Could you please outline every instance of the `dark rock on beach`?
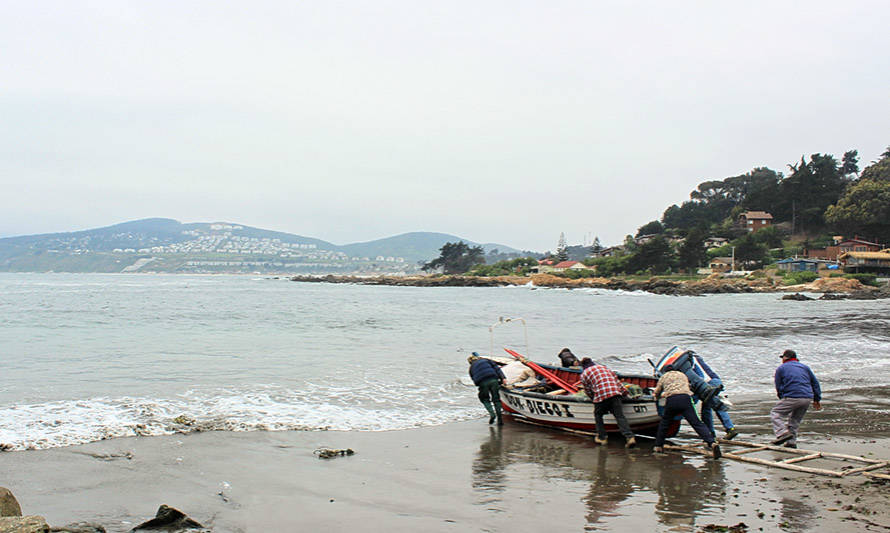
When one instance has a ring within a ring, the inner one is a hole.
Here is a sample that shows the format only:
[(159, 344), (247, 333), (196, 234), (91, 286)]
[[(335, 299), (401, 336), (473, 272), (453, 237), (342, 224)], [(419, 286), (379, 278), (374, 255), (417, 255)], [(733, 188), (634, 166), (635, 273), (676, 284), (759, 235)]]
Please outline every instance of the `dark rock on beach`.
[(162, 504), (159, 508), (154, 518), (143, 523), (130, 530), (133, 532), (146, 531), (152, 530), (157, 531), (176, 531), (192, 529), (204, 529), (204, 526), (192, 519), (182, 512), (177, 509)]
[(18, 517), (22, 516), (22, 513), (20, 505), (10, 490), (4, 487), (0, 487), (0, 517)]
[(50, 529), (44, 518), (40, 516), (29, 516), (0, 517), (0, 533), (49, 533)]

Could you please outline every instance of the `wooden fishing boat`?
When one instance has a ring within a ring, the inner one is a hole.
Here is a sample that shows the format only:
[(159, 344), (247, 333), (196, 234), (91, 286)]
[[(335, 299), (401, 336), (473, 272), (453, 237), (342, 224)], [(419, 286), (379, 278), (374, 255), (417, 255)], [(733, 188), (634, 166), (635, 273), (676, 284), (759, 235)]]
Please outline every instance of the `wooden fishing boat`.
[[(506, 414), (515, 420), (562, 429), (595, 433), (594, 403), (585, 395), (576, 393), (584, 387), (580, 383), (581, 368), (570, 368), (531, 361), (511, 349), (503, 348), (511, 357), (494, 355), (494, 330), (499, 326), (514, 323), (521, 323), (525, 334), (526, 352), (528, 348), (528, 338), (525, 320), (521, 318), (502, 318), (488, 328), (491, 335), (491, 351), (489, 355), (474, 354), (504, 366), (519, 359), (536, 373), (537, 381), (529, 386), (501, 386), (500, 393), (502, 406)], [(653, 392), (657, 384), (657, 378), (653, 375), (622, 373), (618, 372), (618, 377), (625, 386), (637, 392), (623, 398), (623, 412), (631, 429), (636, 433), (655, 434), (661, 419)], [(605, 414), (604, 425), (607, 432), (619, 432), (617, 422), (611, 414)], [(679, 427), (678, 422), (669, 428), (668, 435), (673, 436)]]
[[(528, 388), (515, 388), (501, 387), (500, 394), (504, 410), (513, 417), (548, 426), (586, 431), (595, 432), (594, 405), (586, 395), (575, 395), (548, 380), (543, 384)], [(639, 397), (624, 397), (623, 402), (623, 411), (630, 427), (635, 433), (654, 434), (660, 421), (655, 399), (652, 393), (657, 383), (655, 377), (638, 374), (617, 373), (621, 382), (627, 385), (636, 385), (642, 393)], [(580, 369), (561, 367), (538, 363), (537, 366), (552, 373), (567, 383), (580, 388)], [(618, 427), (612, 414), (607, 414), (603, 417), (606, 432), (618, 432)]]
[[(595, 432), (594, 405), (586, 395), (574, 393), (583, 389), (580, 383), (581, 369), (556, 366), (543, 363), (535, 363), (523, 358), (523, 362), (532, 368), (540, 379), (532, 386), (501, 386), (500, 391), (501, 402), (505, 413), (514, 419), (552, 427), (590, 432)], [(652, 393), (657, 383), (655, 377), (639, 374), (617, 373), (621, 382), (638, 393), (623, 399), (623, 411), (631, 429), (636, 433), (654, 434), (660, 421), (655, 399)], [(611, 414), (605, 414), (604, 423), (607, 432), (619, 432), (617, 423)], [(477, 354), (488, 359), (505, 366), (516, 359), (508, 357)]]

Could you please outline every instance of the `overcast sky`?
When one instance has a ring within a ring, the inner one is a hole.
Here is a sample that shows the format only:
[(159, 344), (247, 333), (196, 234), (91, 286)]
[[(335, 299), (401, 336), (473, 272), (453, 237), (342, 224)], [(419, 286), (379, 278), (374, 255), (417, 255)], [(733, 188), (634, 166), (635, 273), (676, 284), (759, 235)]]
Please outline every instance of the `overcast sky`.
[(306, 2), (68, 1), (6, 2), (0, 22), (0, 236), (79, 230), (148, 217), (169, 217), (185, 222), (227, 221), (319, 238), (340, 244), (377, 239), (411, 231), (435, 231), (537, 251), (555, 249), (561, 231), (572, 245), (597, 237), (611, 245), (687, 197), (700, 181), (737, 175), (763, 165), (781, 171), (804, 155), (859, 149), (863, 167), (890, 144), (890, 1), (717, 2), (325, 1)]

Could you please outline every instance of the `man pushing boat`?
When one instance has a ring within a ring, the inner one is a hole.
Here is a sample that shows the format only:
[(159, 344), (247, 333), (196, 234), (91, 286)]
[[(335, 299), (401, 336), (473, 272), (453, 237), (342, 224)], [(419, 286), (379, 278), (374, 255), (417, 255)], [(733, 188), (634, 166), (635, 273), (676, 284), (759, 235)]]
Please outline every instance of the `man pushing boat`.
[(493, 424), (496, 420), (498, 425), (503, 425), (502, 416), (502, 407), (499, 393), (499, 389), (506, 379), (504, 374), (499, 365), (488, 359), (482, 358), (476, 355), (472, 355), (467, 359), (470, 365), (469, 374), (474, 383), (478, 388), (478, 397), (490, 416), (488, 424)]
[(619, 429), (626, 440), (626, 448), (632, 448), (637, 444), (623, 411), (622, 398), (627, 395), (627, 389), (623, 386), (615, 372), (603, 365), (597, 363), (586, 357), (580, 362), (583, 369), (580, 380), (588, 396), (594, 402), (594, 415), (597, 434), (594, 439), (597, 444), (604, 444), (608, 442), (604, 422), (604, 416), (607, 412), (612, 414), (616, 421)]

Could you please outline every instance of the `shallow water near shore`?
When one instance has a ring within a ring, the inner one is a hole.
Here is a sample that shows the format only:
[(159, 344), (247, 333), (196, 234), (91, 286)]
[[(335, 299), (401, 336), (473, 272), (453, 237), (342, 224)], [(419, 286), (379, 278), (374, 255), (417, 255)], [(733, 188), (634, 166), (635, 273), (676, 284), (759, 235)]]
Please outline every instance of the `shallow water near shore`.
[[(792, 347), (813, 367), (828, 392), (872, 385), (890, 385), (890, 300), (783, 302), (777, 294), (742, 294), (681, 297), (599, 290), (535, 289), (531, 287), (479, 288), (425, 288), (316, 284), (247, 276), (116, 275), (89, 274), (0, 274), (0, 334), (4, 371), (0, 389), (0, 442), (16, 449), (44, 449), (131, 435), (160, 435), (205, 430), (345, 430), (376, 431), (440, 425), (479, 417), (480, 408), (466, 379), (466, 357), (472, 351), (498, 351), (508, 345), (540, 361), (556, 361), (555, 355), (564, 345), (625, 372), (649, 372), (648, 361), (676, 344), (697, 350), (722, 375), (729, 399), (772, 396), (772, 374), (782, 350)], [(496, 327), (492, 338), (487, 328), (501, 316), (525, 318), (528, 336), (518, 323)], [(886, 417), (887, 405), (876, 405), (876, 412)]]

